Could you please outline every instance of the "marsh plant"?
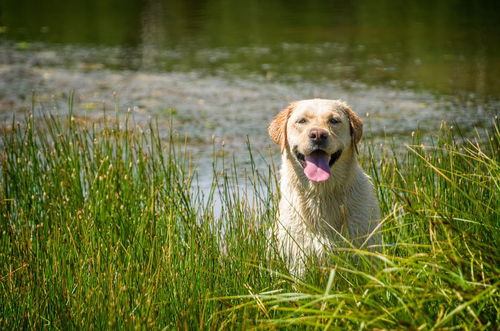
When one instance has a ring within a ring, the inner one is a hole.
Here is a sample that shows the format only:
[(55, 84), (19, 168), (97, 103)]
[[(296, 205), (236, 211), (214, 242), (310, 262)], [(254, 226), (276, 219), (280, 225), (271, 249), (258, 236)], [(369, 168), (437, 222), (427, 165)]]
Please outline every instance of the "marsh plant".
[(292, 276), (279, 256), (268, 230), (277, 213), (276, 168), (271, 164), (267, 169), (257, 168), (252, 161), (246, 176), (242, 176), (233, 163), (214, 155), (212, 166), (204, 164), (202, 171), (213, 171), (213, 181), (210, 190), (198, 190), (195, 179), (198, 168), (192, 169), (185, 142), (179, 141), (173, 133), (163, 138), (154, 122), (141, 130), (127, 120), (105, 120), (95, 124), (80, 124), (79, 119), (30, 115), (4, 129), (1, 141), (0, 233), (0, 327), (6, 329), (50, 327), (59, 329), (132, 327), (165, 329), (271, 328), (276, 327), (352, 329), (433, 329), (438, 328), (493, 329), (499, 325), (499, 304), (500, 136), (497, 118), (490, 128), (466, 139), (459, 130), (443, 125), (439, 133), (423, 139), (417, 131), (402, 153), (396, 143), (380, 146), (367, 141), (360, 154), (361, 162), (371, 175), (376, 186), (383, 217), (383, 243), (378, 251), (360, 250), (349, 246), (333, 251), (326, 267), (311, 261), (309, 271), (299, 279)]

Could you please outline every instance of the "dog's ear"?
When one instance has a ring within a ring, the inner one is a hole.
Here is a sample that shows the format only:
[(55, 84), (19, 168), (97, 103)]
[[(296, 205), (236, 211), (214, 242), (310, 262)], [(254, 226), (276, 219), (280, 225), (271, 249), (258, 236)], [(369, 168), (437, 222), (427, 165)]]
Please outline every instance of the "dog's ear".
[(281, 147), (281, 152), (285, 149), (287, 142), (286, 128), (288, 119), (290, 115), (294, 108), (294, 104), (292, 103), (278, 114), (271, 122), (268, 128), (269, 135), (274, 142)]
[(345, 105), (344, 109), (349, 119), (351, 137), (353, 146), (357, 153), (357, 145), (359, 142), (362, 136), (363, 128), (363, 124), (361, 119), (349, 106)]

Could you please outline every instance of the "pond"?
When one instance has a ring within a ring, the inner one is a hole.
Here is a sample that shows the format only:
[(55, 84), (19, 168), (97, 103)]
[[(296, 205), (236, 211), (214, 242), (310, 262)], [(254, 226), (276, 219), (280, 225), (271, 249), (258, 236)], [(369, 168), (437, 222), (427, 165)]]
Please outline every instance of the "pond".
[[(487, 126), (500, 109), (500, 38), (499, 1), (441, 1), (345, 1), (247, 0), (235, 2), (224, 0), (138, 0), (132, 1), (106, 0), (66, 1), (3, 0), (0, 4), (0, 120), (9, 124), (13, 114), (31, 109), (32, 95), (36, 94), (37, 112), (68, 112), (68, 96), (75, 90), (75, 116), (95, 121), (106, 112), (130, 113), (138, 124), (145, 123), (152, 116), (159, 118), (161, 130), (167, 134), (170, 118), (177, 133), (189, 136), (190, 146), (201, 160), (211, 155), (213, 143), (229, 152), (241, 150), (248, 138), (256, 151), (266, 154), (272, 144), (266, 133), (267, 124), (277, 112), (293, 100), (318, 97), (346, 100), (365, 120), (365, 139), (398, 139), (409, 142), (410, 133), (417, 128), (433, 133), (443, 121), (456, 123), (466, 130)], [(248, 162), (246, 154), (240, 161)]]

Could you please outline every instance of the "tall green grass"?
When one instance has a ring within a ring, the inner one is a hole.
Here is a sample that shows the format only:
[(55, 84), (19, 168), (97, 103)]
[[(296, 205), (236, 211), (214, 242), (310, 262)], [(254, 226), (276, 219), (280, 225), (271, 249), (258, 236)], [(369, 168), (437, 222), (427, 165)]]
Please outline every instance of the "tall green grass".
[(173, 135), (162, 139), (154, 123), (144, 130), (129, 127), (127, 118), (120, 126), (116, 120), (93, 125), (80, 125), (73, 119), (47, 118), (35, 120), (31, 115), (20, 124), (13, 123), (3, 134), (0, 198), (0, 328), (158, 328), (199, 329), (264, 327), (361, 328), (461, 328), (470, 329), (495, 328), (499, 323), (499, 237), (500, 135), (497, 124), (476, 143), (463, 141), (457, 131), (444, 127), (426, 147), (417, 133), (406, 153), (394, 155), (391, 149), (370, 145), (362, 153), (362, 162), (374, 179), (382, 208), (384, 244), (378, 252), (344, 248), (333, 253), (327, 267), (312, 267), (302, 279), (294, 279), (280, 259), (272, 253), (276, 247), (268, 231), (276, 215), (276, 172), (273, 167), (263, 172), (253, 168), (243, 180), (230, 162), (213, 157), (214, 166), (204, 164), (200, 171), (213, 171), (214, 179), (210, 192), (200, 192), (196, 187), (185, 144), (179, 143)]

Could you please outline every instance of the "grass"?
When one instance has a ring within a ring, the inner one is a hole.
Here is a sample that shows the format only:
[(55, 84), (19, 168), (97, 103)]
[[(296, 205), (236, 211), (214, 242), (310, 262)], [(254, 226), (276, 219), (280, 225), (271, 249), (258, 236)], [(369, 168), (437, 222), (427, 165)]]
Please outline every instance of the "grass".
[(478, 142), (464, 140), (460, 132), (445, 126), (423, 146), (418, 131), (406, 152), (395, 155), (390, 148), (367, 144), (361, 155), (363, 165), (373, 177), (382, 209), (384, 245), (378, 253), (347, 248), (332, 254), (329, 268), (314, 267), (300, 280), (291, 276), (279, 257), (269, 253), (276, 247), (267, 232), (276, 215), (276, 180), (274, 167), (263, 172), (252, 167), (245, 184), (231, 164), (214, 156), (214, 181), (210, 192), (204, 194), (196, 189), (185, 147), (172, 136), (162, 140), (154, 123), (144, 130), (129, 128), (128, 119), (120, 126), (112, 121), (90, 126), (59, 118), (35, 119), (30, 115), (21, 124), (13, 123), (2, 137), (0, 204), (0, 325), (1, 329), (40, 328), (74, 329), (81, 328), (111, 328), (198, 329), (240, 328), (427, 329), (495, 329), (500, 323), (499, 313), (500, 257), (498, 253), (500, 222), (500, 134), (497, 121), (490, 129), (478, 134)]

